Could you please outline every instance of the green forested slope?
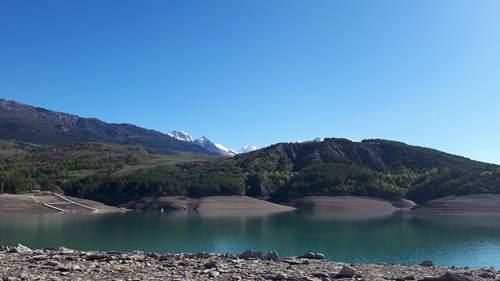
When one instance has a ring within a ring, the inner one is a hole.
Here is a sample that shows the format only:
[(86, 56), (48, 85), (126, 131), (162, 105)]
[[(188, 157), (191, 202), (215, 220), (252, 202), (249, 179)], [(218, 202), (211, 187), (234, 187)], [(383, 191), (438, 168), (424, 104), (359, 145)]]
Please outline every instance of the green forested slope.
[(68, 194), (93, 199), (112, 204), (118, 204), (145, 196), (181, 195), (194, 196), (244, 194), (256, 197), (270, 198), (278, 201), (306, 195), (328, 195), (349, 194), (374, 196), (386, 198), (408, 198), (420, 202), (453, 194), (500, 193), (500, 167), (429, 149), (386, 140), (371, 140), (356, 142), (344, 139), (327, 139), (322, 142), (292, 143), (278, 144), (253, 152), (226, 159), (188, 155), (166, 156), (138, 146), (85, 143), (51, 146), (5, 141), (0, 143), (0, 192), (21, 192), (37, 189), (63, 191)]
[(426, 148), (411, 146), (397, 142), (382, 140), (369, 140), (361, 142), (354, 142), (344, 139), (328, 139), (322, 142), (278, 144), (261, 150), (227, 159), (216, 159), (209, 161), (140, 169), (126, 175), (120, 176), (87, 178), (86, 181), (72, 186), (68, 191), (74, 195), (85, 196), (100, 200), (112, 198), (114, 194), (122, 194), (117, 202), (146, 195), (163, 195), (178, 194), (194, 196), (229, 194), (244, 194), (256, 197), (271, 198), (275, 200), (287, 200), (296, 196), (350, 194), (394, 198), (406, 197), (421, 202), (452, 194), (491, 193), (500, 193), (500, 168), (495, 165), (483, 163)]

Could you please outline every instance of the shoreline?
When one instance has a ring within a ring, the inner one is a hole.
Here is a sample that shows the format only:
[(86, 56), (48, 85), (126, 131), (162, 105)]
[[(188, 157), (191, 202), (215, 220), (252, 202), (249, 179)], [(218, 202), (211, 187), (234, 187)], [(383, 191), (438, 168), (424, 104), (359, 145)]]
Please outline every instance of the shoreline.
[(103, 204), (99, 202), (85, 199), (72, 197), (51, 192), (43, 192), (39, 193), (13, 194), (0, 194), (0, 214), (4, 213), (9, 214), (22, 213), (41, 214), (64, 213), (88, 214), (103, 213), (110, 213), (125, 212), (127, 210), (116, 207)]
[(112, 252), (78, 251), (65, 248), (38, 250), (33, 250), (21, 245), (13, 247), (0, 247), (0, 280), (166, 280), (228, 280), (232, 281), (245, 280), (327, 281), (332, 280), (411, 280), (434, 281), (445, 280), (468, 281), (495, 280), (500, 273), (493, 268), (472, 269), (449, 267), (434, 267), (431, 261), (425, 261), (420, 265), (374, 264), (350, 264), (324, 260), (324, 255), (317, 253), (307, 253), (300, 257), (281, 258), (274, 250), (266, 254), (251, 249), (239, 254), (219, 254), (202, 252), (197, 254), (184, 253), (172, 254), (145, 253), (140, 251), (130, 252)]
[(186, 211), (208, 216), (258, 216), (302, 210), (308, 210), (319, 216), (360, 217), (381, 217), (400, 213), (418, 215), (500, 215), (500, 194), (481, 194), (444, 197), (429, 201), (421, 205), (416, 205), (411, 201), (403, 199), (397, 200), (390, 200), (372, 197), (346, 195), (330, 196), (306, 196), (292, 199), (289, 201), (276, 203), (248, 196), (215, 196), (196, 198), (192, 198), (181, 196), (145, 197), (116, 207), (106, 205), (100, 202), (45, 192), (43, 193), (19, 194), (0, 194), (0, 214), (19, 213), (44, 214), (59, 213), (81, 214), (112, 213), (132, 211)]

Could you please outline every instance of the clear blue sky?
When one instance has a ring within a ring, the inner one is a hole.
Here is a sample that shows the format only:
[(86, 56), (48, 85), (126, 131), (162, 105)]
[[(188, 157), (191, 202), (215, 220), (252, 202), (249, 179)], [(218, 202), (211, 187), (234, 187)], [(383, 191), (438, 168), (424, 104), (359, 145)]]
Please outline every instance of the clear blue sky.
[(250, 144), (261, 146), (281, 141), (307, 140), (320, 136), (348, 137), (357, 140), (368, 138), (385, 138), (431, 147), (485, 161), (500, 163), (500, 1), (494, 0), (365, 0), (317, 0), (313, 1), (277, 0), (146, 0), (142, 1), (116, 0), (1, 0), (0, 5), (0, 97), (112, 122), (126, 122), (163, 131), (182, 129), (198, 136), (205, 135), (232, 148)]

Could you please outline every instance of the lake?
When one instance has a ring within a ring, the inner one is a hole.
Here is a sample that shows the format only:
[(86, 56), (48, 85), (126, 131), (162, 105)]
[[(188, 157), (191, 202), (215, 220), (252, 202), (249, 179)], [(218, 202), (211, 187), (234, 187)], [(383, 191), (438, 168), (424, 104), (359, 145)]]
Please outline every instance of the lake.
[(301, 212), (295, 212), (259, 217), (229, 217), (201, 216), (196, 214), (164, 213), (131, 213), (120, 214), (84, 215), (53, 214), (49, 215), (15, 214), (0, 214), (0, 244), (9, 245), (21, 243), (34, 248), (39, 248), (64, 246), (82, 250), (140, 250), (154, 252), (197, 252), (202, 251), (239, 253), (248, 248), (267, 250), (275, 249), (283, 256), (299, 255), (307, 251), (316, 251), (324, 253), (328, 259), (337, 261), (363, 263), (385, 262), (414, 264), (430, 258), (439, 266), (467, 266), (472, 267), (493, 266), (500, 267), (500, 217), (492, 216), (424, 216), (396, 215), (379, 218), (341, 218)]

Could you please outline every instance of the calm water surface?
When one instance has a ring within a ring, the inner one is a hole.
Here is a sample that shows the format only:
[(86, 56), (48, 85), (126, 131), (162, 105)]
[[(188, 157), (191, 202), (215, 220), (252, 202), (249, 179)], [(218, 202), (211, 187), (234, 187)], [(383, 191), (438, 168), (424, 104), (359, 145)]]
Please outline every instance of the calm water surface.
[(260, 217), (205, 217), (199, 215), (147, 213), (134, 213), (84, 216), (63, 214), (45, 215), (18, 214), (14, 215), (0, 214), (0, 244), (6, 245), (20, 243), (36, 248), (64, 246), (84, 250), (139, 250), (159, 252), (196, 252), (201, 251), (238, 253), (249, 248), (266, 250), (275, 249), (283, 256), (296, 255), (309, 251), (317, 251), (325, 253), (330, 260), (369, 263), (382, 262), (405, 263), (418, 263), (425, 259), (430, 259), (440, 266), (468, 266), (472, 267), (493, 266), (500, 267), (500, 217), (490, 216), (445, 216), (419, 217), (399, 215), (381, 218), (363, 219), (356, 218), (346, 219), (303, 213), (291, 213)]

